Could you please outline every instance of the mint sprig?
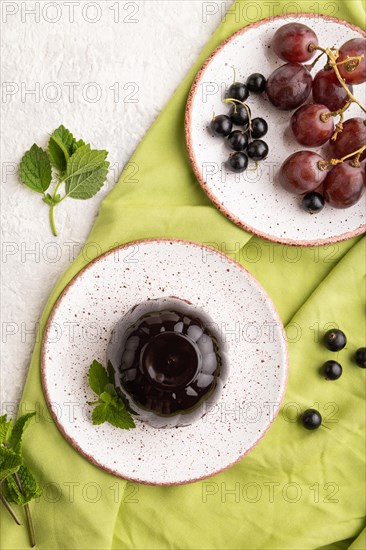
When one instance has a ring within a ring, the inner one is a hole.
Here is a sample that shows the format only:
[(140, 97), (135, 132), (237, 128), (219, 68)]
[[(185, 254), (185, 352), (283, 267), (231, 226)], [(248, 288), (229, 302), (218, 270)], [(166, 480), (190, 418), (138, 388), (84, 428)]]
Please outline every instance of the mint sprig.
[[(104, 184), (108, 173), (109, 163), (106, 159), (109, 152), (102, 150), (93, 149), (81, 139), (77, 140), (70, 131), (61, 125), (51, 134), (48, 145), (48, 150), (46, 151), (35, 144), (24, 155), (21, 160), (19, 173), (21, 181), (32, 190), (43, 195), (43, 200), (50, 208), (50, 223), (53, 234), (57, 237), (54, 215), (54, 208), (66, 198), (68, 197), (80, 200), (87, 200), (96, 194)], [(51, 184), (53, 178), (56, 182), (53, 193), (46, 193)], [(63, 196), (59, 193), (62, 184), (65, 192)]]
[(94, 360), (89, 369), (88, 378), (89, 384), (92, 390), (98, 395), (99, 399), (94, 402), (88, 402), (89, 405), (96, 405), (92, 412), (92, 424), (99, 425), (107, 422), (116, 427), (123, 429), (128, 429), (135, 428), (135, 422), (130, 412), (123, 401), (118, 395), (114, 382), (114, 377), (111, 369), (105, 369), (102, 364)]
[(29, 468), (24, 463), (22, 449), (24, 433), (35, 413), (35, 412), (22, 415), (14, 424), (12, 419), (8, 421), (6, 415), (0, 416), (0, 499), (17, 524), (21, 523), (9, 503), (12, 503), (24, 506), (28, 522), (31, 545), (35, 547), (35, 535), (28, 502), (42, 494), (42, 492)]

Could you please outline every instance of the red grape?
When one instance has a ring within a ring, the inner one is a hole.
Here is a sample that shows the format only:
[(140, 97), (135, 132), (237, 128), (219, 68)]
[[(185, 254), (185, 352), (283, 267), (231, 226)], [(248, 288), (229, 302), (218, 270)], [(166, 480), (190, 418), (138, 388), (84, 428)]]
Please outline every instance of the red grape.
[(324, 198), (330, 205), (336, 208), (347, 208), (357, 203), (361, 197), (364, 191), (365, 173), (362, 166), (354, 167), (348, 162), (343, 162), (343, 163), (336, 165), (328, 174), (324, 182)]
[[(343, 124), (343, 128), (342, 132), (338, 134), (336, 140), (330, 140), (332, 155), (336, 158), (341, 158), (357, 150), (361, 147), (366, 144), (366, 126), (365, 121), (360, 118), (353, 118), (346, 120)], [(362, 160), (366, 155), (366, 150), (361, 157)]]
[(308, 50), (310, 44), (318, 45), (318, 40), (314, 31), (305, 25), (300, 23), (289, 23), (280, 27), (275, 33), (272, 40), (272, 45), (276, 54), (282, 59), (289, 62), (305, 62), (313, 58), (314, 52)]
[(359, 56), (364, 55), (356, 69), (350, 71), (347, 62), (338, 66), (338, 70), (347, 83), (358, 84), (362, 83), (366, 81), (366, 38), (354, 38), (343, 44), (339, 50), (339, 56), (337, 60), (337, 64), (349, 57)]
[(319, 187), (327, 174), (327, 170), (321, 170), (318, 165), (318, 161), (325, 161), (320, 155), (311, 151), (298, 151), (287, 158), (280, 168), (279, 179), (281, 186), (288, 191), (296, 195), (301, 195), (310, 191), (312, 191)]
[[(313, 90), (312, 90), (314, 102), (322, 104), (326, 106), (332, 111), (336, 111), (340, 109), (345, 105), (349, 98), (346, 90), (342, 87), (337, 78), (334, 70), (320, 70), (315, 76), (313, 82)], [(353, 90), (352, 85), (347, 86), (352, 94)]]
[(323, 144), (330, 139), (334, 131), (334, 124), (332, 116), (325, 123), (321, 118), (322, 113), (330, 113), (329, 109), (326, 106), (318, 104), (306, 104), (297, 109), (291, 117), (291, 128), (297, 141), (303, 146), (317, 147)]
[(267, 81), (266, 90), (269, 99), (273, 105), (282, 110), (292, 110), (300, 106), (306, 100), (310, 93), (312, 84), (312, 78), (308, 70), (302, 65), (295, 63), (288, 63), (276, 69), (270, 76)]

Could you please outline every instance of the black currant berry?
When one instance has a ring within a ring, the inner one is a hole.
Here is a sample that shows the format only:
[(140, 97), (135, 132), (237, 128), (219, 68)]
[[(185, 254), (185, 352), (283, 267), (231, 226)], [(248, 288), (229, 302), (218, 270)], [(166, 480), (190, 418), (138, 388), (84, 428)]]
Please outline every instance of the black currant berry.
[(260, 140), (254, 140), (253, 142), (248, 145), (247, 152), (249, 157), (257, 161), (262, 160), (267, 157), (269, 151), (268, 146), (264, 141)]
[(303, 210), (311, 214), (317, 213), (321, 211), (324, 207), (325, 202), (323, 197), (320, 193), (314, 192), (308, 192), (303, 198), (301, 203)]
[(337, 329), (331, 329), (326, 332), (324, 336), (323, 341), (327, 349), (331, 351), (337, 352), (344, 348), (347, 342), (347, 339), (345, 335), (341, 330)]
[(237, 152), (230, 156), (228, 160), (228, 163), (231, 169), (235, 172), (242, 172), (247, 168), (248, 162), (248, 158), (246, 154), (241, 152)]
[(314, 409), (307, 409), (303, 414), (301, 419), (304, 427), (309, 430), (313, 430), (319, 428), (322, 422), (322, 417), (320, 413), (316, 410)]
[(266, 121), (262, 118), (258, 117), (253, 119), (252, 119), (251, 123), (252, 129), (251, 134), (254, 139), (257, 139), (262, 137), (267, 133), (268, 129), (268, 125)]
[(250, 92), (257, 93), (261, 93), (265, 90), (266, 84), (266, 79), (262, 74), (258, 73), (254, 73), (248, 77), (246, 84)]
[(355, 360), (357, 365), (362, 368), (366, 368), (366, 347), (362, 347), (358, 349), (355, 354)]
[(248, 98), (249, 94), (248, 88), (245, 84), (237, 82), (234, 82), (229, 88), (227, 92), (227, 98), (231, 98), (236, 99), (243, 102), (244, 101)]
[(331, 380), (337, 380), (342, 374), (342, 367), (338, 362), (331, 360), (327, 360), (323, 365), (323, 372), (326, 379)]
[(236, 151), (242, 151), (247, 148), (248, 142), (248, 138), (247, 134), (239, 130), (234, 130), (228, 137), (228, 141), (231, 148)]
[(211, 122), (211, 128), (214, 134), (215, 135), (219, 137), (224, 137), (228, 136), (231, 132), (232, 128), (232, 121), (228, 116), (224, 115), (217, 115), (219, 116), (215, 116)]
[(237, 104), (232, 106), (229, 113), (232, 123), (238, 126), (247, 126), (249, 122), (249, 118), (250, 110), (249, 108), (245, 108), (243, 105)]

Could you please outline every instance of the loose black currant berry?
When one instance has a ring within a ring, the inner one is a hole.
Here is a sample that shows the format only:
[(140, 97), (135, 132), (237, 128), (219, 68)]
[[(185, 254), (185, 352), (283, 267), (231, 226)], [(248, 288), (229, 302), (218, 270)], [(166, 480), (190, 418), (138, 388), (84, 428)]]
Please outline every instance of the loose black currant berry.
[(342, 374), (342, 367), (338, 362), (331, 360), (329, 360), (324, 363), (323, 368), (323, 372), (326, 379), (331, 380), (337, 380)]
[(267, 133), (268, 129), (268, 125), (266, 121), (262, 118), (258, 117), (252, 119), (251, 124), (252, 129), (251, 134), (254, 139), (257, 139), (262, 137)]
[(228, 137), (228, 141), (231, 148), (236, 151), (242, 151), (247, 148), (248, 142), (248, 138), (247, 134), (239, 130), (234, 130)]
[(309, 430), (313, 430), (319, 428), (322, 422), (322, 417), (320, 413), (316, 410), (314, 409), (308, 409), (303, 413), (302, 418), (302, 423), (305, 428)]
[(266, 79), (262, 74), (258, 73), (254, 73), (248, 77), (246, 84), (248, 89), (252, 92), (255, 93), (261, 93), (265, 90), (266, 84)]
[(249, 122), (249, 117), (250, 111), (249, 107), (247, 108), (246, 109), (243, 105), (237, 104), (232, 106), (229, 113), (232, 123), (238, 126), (247, 126)]
[(231, 132), (232, 128), (232, 121), (228, 116), (224, 115), (218, 115), (213, 118), (211, 122), (211, 128), (214, 134), (215, 135), (219, 137), (224, 137), (228, 136)]
[(325, 333), (323, 341), (326, 347), (331, 351), (337, 352), (344, 348), (347, 342), (347, 339), (345, 335), (341, 330), (337, 329), (330, 329)]
[(366, 347), (362, 347), (358, 349), (355, 354), (355, 360), (357, 365), (362, 368), (366, 368)]
[(228, 163), (231, 169), (235, 172), (242, 172), (247, 168), (248, 162), (248, 158), (246, 154), (241, 152), (237, 152), (230, 156), (228, 160)]
[(268, 150), (268, 145), (262, 140), (254, 140), (253, 142), (248, 145), (247, 152), (249, 157), (257, 161), (262, 160), (267, 157), (269, 149)]
[(237, 82), (234, 82), (229, 88), (227, 92), (227, 98), (231, 98), (236, 99), (240, 101), (244, 101), (248, 98), (249, 94), (248, 88), (245, 84)]
[(309, 213), (312, 214), (320, 212), (324, 207), (325, 202), (323, 196), (319, 193), (313, 191), (308, 193), (304, 196), (301, 204), (303, 209), (304, 210)]

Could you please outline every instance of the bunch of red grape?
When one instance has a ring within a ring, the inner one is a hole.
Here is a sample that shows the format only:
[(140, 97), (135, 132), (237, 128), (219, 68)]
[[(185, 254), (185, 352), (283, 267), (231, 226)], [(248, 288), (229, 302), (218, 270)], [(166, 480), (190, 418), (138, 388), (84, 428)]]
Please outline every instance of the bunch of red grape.
[[(261, 117), (252, 118), (250, 107), (243, 102), (248, 98), (250, 93), (260, 94), (264, 91), (266, 83), (265, 77), (259, 73), (255, 73), (249, 76), (245, 84), (235, 81), (235, 70), (234, 73), (234, 82), (228, 89), (226, 95), (225, 103), (230, 103), (231, 107), (228, 115), (223, 115), (214, 116), (210, 126), (214, 135), (220, 137), (227, 138), (226, 144), (235, 152), (229, 155), (227, 163), (228, 167), (233, 171), (238, 173), (243, 171), (247, 168), (249, 158), (255, 161), (262, 160), (267, 157), (269, 149), (267, 143), (261, 139), (268, 132), (268, 126), (266, 121)], [(241, 129), (233, 130), (234, 125)]]
[[(353, 95), (353, 86), (366, 81), (366, 38), (355, 38), (348, 41), (338, 50), (334, 47), (325, 49), (319, 46), (317, 37), (313, 30), (301, 23), (289, 23), (279, 28), (274, 35), (272, 45), (276, 54), (287, 63), (276, 69), (267, 80), (266, 89), (267, 95), (272, 104), (283, 111), (296, 109), (291, 118), (290, 125), (295, 138), (301, 145), (309, 147), (318, 147), (329, 141), (332, 154), (335, 158), (328, 162), (314, 151), (300, 151), (293, 154), (283, 163), (279, 175), (281, 185), (288, 191), (296, 195), (303, 196), (302, 205), (305, 210), (311, 213), (320, 211), (324, 206), (325, 201), (335, 208), (346, 208), (355, 204), (363, 194), (366, 183), (365, 172), (365, 163), (361, 162), (366, 155), (366, 121), (360, 118), (352, 118), (343, 123), (344, 113), (351, 103), (357, 103), (365, 113), (366, 110)], [(327, 54), (327, 62), (324, 68), (318, 72), (313, 81), (310, 71), (318, 59)], [(302, 65), (311, 59), (316, 51), (322, 52), (312, 65)], [(304, 104), (311, 92), (314, 102)], [(340, 116), (339, 122), (335, 125), (332, 117)]]

